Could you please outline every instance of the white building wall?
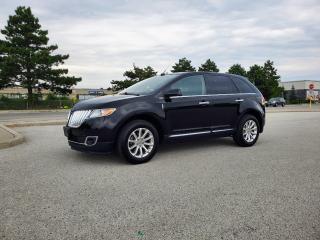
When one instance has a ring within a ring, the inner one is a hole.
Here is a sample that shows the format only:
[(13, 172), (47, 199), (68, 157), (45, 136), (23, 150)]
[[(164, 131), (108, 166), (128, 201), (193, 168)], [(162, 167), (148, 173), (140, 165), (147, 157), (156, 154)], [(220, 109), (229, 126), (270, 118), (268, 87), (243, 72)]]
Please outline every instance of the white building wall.
[(282, 82), (281, 81), (280, 86), (283, 86), (285, 90), (291, 90), (292, 86), (294, 84), (295, 90), (305, 90), (309, 89), (309, 85), (312, 83), (313, 83), (315, 87), (314, 89), (320, 89), (320, 80), (302, 80), (298, 81), (292, 81)]

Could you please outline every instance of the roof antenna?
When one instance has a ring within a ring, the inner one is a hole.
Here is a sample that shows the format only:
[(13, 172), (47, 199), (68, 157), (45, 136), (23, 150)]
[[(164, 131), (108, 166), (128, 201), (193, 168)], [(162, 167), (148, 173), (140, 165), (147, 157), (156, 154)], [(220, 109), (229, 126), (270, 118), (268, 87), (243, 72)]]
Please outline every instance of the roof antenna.
[(164, 76), (165, 75), (167, 70), (170, 66), (172, 64), (169, 64), (160, 75), (160, 76)]

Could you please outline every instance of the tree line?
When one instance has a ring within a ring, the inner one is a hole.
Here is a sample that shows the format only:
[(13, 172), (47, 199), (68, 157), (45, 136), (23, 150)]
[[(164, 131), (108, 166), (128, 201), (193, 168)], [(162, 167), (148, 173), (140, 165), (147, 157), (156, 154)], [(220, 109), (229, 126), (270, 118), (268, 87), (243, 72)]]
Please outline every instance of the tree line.
[[(262, 65), (255, 64), (247, 70), (240, 64), (234, 64), (228, 69), (227, 73), (240, 75), (247, 78), (256, 86), (257, 86), (264, 96), (264, 97), (268, 99), (277, 96), (281, 96), (284, 90), (283, 88), (279, 86), (280, 78), (275, 67), (273, 61), (268, 60)], [(141, 68), (133, 64), (133, 69), (125, 71), (123, 75), (126, 78), (123, 80), (115, 80), (111, 81), (113, 91), (119, 91), (147, 78), (149, 78), (158, 74), (151, 66)], [(219, 69), (214, 61), (210, 59), (207, 60), (197, 68), (192, 65), (192, 61), (184, 57), (178, 60), (178, 62), (173, 64), (171, 72), (193, 72), (197, 71), (214, 72), (219, 72)]]
[[(38, 19), (33, 14), (30, 7), (26, 7), (20, 6), (15, 10), (15, 14), (9, 17), (7, 24), (0, 32), (4, 35), (4, 40), (0, 40), (0, 89), (7, 87), (20, 86), (28, 90), (28, 101), (32, 104), (34, 91), (40, 92), (43, 89), (47, 89), (54, 93), (61, 94), (67, 94), (71, 92), (71, 87), (81, 81), (80, 77), (69, 76), (67, 68), (60, 68), (69, 57), (69, 55), (55, 54), (58, 46), (49, 44), (48, 31), (42, 29)], [(229, 68), (228, 73), (237, 74), (246, 77), (259, 88), (266, 98), (282, 95), (283, 89), (279, 87), (280, 76), (278, 74), (273, 62), (268, 60), (261, 66), (256, 64), (252, 66), (247, 70), (243, 68), (240, 64), (234, 64)], [(132, 69), (125, 71), (123, 80), (114, 80), (111, 82), (113, 91), (118, 91), (126, 88), (137, 82), (156, 75), (157, 73), (151, 66), (139, 67), (134, 65)], [(220, 72), (215, 62), (209, 59), (196, 69), (188, 58), (181, 58), (172, 67), (171, 72), (203, 71), (214, 72)]]

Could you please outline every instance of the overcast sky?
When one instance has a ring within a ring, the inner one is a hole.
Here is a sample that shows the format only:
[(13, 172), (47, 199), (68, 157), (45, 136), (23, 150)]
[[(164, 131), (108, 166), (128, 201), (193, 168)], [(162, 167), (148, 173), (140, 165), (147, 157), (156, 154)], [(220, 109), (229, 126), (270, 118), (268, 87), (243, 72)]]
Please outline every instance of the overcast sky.
[(140, 67), (150, 65), (160, 72), (168, 68), (180, 58), (185, 57), (191, 59), (194, 66), (198, 66), (209, 58), (215, 61), (221, 72), (227, 71), (228, 67), (237, 62), (247, 68), (255, 63), (262, 64), (265, 60), (270, 59), (274, 62), (283, 80), (320, 79), (320, 0), (272, 0), (268, 1), (236, 0), (229, 1), (217, 0), (178, 0), (174, 1), (140, 0), (92, 0), (88, 1), (64, 0), (35, 0), (29, 1), (7, 0), (1, 0), (0, 15), (0, 29), (6, 24), (9, 15), (13, 14), (16, 7), (20, 5), (32, 7), (33, 12), (40, 20), (40, 24), (49, 31), (50, 43), (58, 44), (60, 53), (67, 53), (71, 55), (65, 66), (69, 68), (70, 74), (83, 77), (83, 81), (77, 86), (95, 88), (108, 87), (113, 79), (121, 80), (124, 71), (131, 68), (133, 63)]

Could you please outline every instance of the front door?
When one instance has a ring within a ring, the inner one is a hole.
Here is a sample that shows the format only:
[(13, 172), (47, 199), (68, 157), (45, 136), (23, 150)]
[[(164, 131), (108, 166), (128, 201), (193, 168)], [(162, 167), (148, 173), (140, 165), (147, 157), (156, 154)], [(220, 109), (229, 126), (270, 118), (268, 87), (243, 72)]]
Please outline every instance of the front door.
[(168, 89), (180, 89), (182, 96), (171, 97), (170, 101), (164, 103), (164, 110), (166, 115), (166, 119), (168, 123), (170, 130), (170, 134), (185, 134), (210, 133), (210, 121), (207, 112), (209, 104), (209, 100), (205, 95), (205, 83), (203, 75), (195, 75), (193, 76), (189, 76), (178, 80), (171, 85)]

